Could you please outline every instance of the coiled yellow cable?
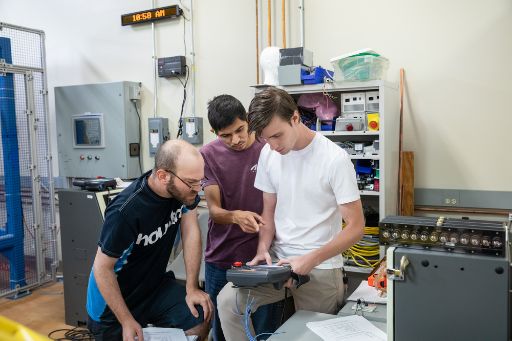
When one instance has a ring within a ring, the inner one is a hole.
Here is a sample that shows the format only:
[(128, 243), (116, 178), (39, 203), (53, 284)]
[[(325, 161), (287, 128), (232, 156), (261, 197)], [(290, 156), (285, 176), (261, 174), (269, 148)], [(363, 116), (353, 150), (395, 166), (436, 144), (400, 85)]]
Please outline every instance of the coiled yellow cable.
[[(380, 243), (366, 240), (364, 238), (343, 253), (344, 257), (352, 260), (357, 266), (362, 267), (368, 268), (373, 267), (379, 262), (379, 259), (368, 259), (368, 257), (378, 257), (380, 252), (379, 249), (379, 244)], [(364, 235), (379, 235), (379, 227), (364, 227)]]

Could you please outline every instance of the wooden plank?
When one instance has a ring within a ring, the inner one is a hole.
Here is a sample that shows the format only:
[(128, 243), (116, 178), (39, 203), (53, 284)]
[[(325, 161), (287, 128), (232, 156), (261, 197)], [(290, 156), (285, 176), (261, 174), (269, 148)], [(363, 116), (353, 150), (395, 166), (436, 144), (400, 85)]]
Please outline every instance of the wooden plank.
[(414, 216), (414, 153), (410, 151), (402, 151), (401, 154), (401, 166), (399, 183), (400, 189), (400, 207), (399, 214), (406, 216)]
[(397, 213), (400, 214), (403, 206), (402, 201), (403, 196), (402, 189), (402, 181), (403, 177), (402, 168), (402, 151), (403, 145), (402, 147), (403, 133), (403, 102), (404, 94), (403, 96), (404, 88), (404, 76), (405, 72), (402, 67), (400, 70), (400, 78), (399, 89), (400, 98), (399, 121), (399, 144), (398, 151), (399, 155), (398, 160), (398, 176), (397, 201)]

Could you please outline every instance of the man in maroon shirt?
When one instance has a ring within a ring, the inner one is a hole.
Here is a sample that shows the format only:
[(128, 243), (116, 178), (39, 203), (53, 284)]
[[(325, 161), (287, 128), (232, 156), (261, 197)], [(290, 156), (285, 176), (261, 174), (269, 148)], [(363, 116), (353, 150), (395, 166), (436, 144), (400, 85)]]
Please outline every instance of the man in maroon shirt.
[[(210, 213), (208, 235), (205, 253), (205, 288), (216, 308), (216, 298), (221, 289), (227, 284), (226, 271), (235, 261), (248, 262), (255, 256), (258, 242), (258, 233), (260, 225), (264, 223), (260, 215), (263, 207), (262, 192), (254, 187), (254, 183), (259, 156), (264, 143), (255, 139), (255, 133), (248, 134), (247, 112), (239, 100), (229, 95), (219, 95), (208, 103), (208, 120), (218, 138), (200, 149), (205, 162), (204, 190)], [(272, 332), (277, 328), (276, 321), (283, 306), (261, 306), (253, 316), (253, 323), (257, 334), (264, 332)], [(216, 311), (213, 323), (214, 341), (225, 340)]]

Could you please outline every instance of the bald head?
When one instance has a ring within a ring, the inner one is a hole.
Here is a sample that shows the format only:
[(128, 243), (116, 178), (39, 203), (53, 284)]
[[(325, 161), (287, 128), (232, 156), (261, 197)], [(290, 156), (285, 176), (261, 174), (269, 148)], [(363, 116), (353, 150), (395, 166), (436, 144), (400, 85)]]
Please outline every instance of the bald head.
[(159, 169), (170, 170), (177, 173), (181, 168), (185, 167), (187, 168), (192, 167), (194, 168), (198, 166), (203, 168), (203, 160), (199, 151), (188, 142), (181, 140), (169, 140), (160, 145), (155, 156), (155, 162), (154, 171)]

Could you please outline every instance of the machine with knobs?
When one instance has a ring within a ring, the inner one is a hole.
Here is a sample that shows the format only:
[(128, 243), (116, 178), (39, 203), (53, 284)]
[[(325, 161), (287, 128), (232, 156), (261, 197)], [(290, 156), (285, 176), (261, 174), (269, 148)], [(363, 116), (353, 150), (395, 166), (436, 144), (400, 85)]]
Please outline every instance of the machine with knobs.
[(402, 341), (419, 340), (510, 340), (511, 334), (511, 262), (510, 235), (512, 215), (508, 222), (421, 217), (389, 216), (380, 222), (380, 243), (387, 247), (387, 290), (388, 298), (387, 321), (387, 332), (388, 340)]
[(441, 217), (437, 218), (427, 217), (391, 216), (381, 221), (379, 239), (381, 244), (386, 245), (397, 245), (455, 252), (501, 256), (505, 255), (505, 245), (507, 222), (502, 222), (464, 219), (454, 219)]

